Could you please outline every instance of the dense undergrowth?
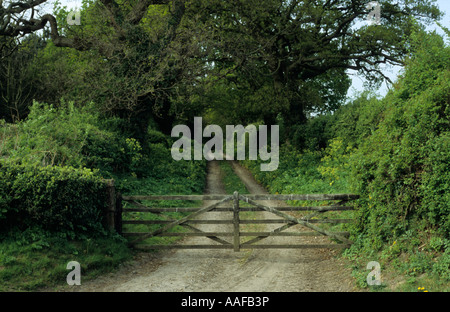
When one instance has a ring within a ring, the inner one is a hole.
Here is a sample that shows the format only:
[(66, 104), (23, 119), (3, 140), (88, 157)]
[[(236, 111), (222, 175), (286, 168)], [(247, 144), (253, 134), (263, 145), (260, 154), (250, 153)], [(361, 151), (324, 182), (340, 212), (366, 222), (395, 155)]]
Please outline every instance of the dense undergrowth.
[[(342, 255), (352, 261), (358, 286), (367, 287), (366, 277), (368, 273), (365, 266), (370, 261), (376, 261), (381, 264), (385, 279), (379, 289), (448, 291), (450, 283), (450, 79), (450, 48), (441, 36), (434, 34), (416, 33), (406, 68), (392, 90), (382, 99), (365, 92), (332, 115), (318, 116), (309, 120), (305, 133), (315, 133), (312, 140), (298, 135), (293, 137), (291, 144), (281, 146), (279, 170), (272, 172), (260, 172), (258, 163), (245, 161), (245, 165), (253, 172), (257, 179), (273, 193), (355, 193), (361, 196), (352, 215), (355, 222), (345, 227), (355, 244)], [(320, 148), (320, 142), (326, 142), (326, 148)]]
[[(77, 261), (81, 264), (82, 281), (112, 270), (125, 261), (131, 259), (133, 252), (127, 245), (127, 240), (113, 232), (106, 231), (102, 223), (102, 210), (105, 204), (105, 179), (115, 179), (117, 191), (125, 195), (136, 194), (199, 194), (203, 192), (206, 171), (204, 162), (174, 162), (170, 155), (171, 138), (153, 129), (149, 129), (146, 142), (142, 143), (131, 137), (123, 129), (123, 121), (113, 118), (102, 118), (91, 105), (79, 107), (63, 102), (57, 107), (39, 103), (34, 103), (26, 120), (16, 124), (0, 123), (0, 291), (11, 290), (35, 290), (39, 288), (66, 284), (66, 277), (69, 272), (66, 267), (68, 261)], [(162, 205), (174, 204), (162, 201)]]

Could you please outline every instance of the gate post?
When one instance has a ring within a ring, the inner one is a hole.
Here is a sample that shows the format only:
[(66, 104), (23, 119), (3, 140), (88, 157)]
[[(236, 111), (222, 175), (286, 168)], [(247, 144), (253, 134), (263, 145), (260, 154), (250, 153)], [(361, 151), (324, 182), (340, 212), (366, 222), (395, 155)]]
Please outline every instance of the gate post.
[(115, 217), (116, 203), (115, 182), (113, 179), (107, 179), (109, 180), (104, 180), (106, 184), (107, 200), (107, 204), (105, 208), (104, 215), (104, 224), (106, 228), (110, 230), (114, 230), (115, 228)]
[(234, 235), (234, 251), (239, 253), (240, 249), (240, 236), (239, 215), (239, 194), (236, 190), (233, 194), (233, 215)]
[(117, 194), (116, 200), (115, 219), (115, 229), (118, 234), (122, 235), (122, 212), (123, 208), (122, 203), (122, 195), (119, 191)]

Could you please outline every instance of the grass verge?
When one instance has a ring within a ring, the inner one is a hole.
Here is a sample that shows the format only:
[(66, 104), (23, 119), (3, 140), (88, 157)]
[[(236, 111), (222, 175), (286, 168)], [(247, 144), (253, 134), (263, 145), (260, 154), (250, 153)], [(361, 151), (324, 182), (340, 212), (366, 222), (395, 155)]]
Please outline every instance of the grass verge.
[(81, 266), (81, 277), (82, 281), (91, 279), (105, 273), (110, 272), (120, 264), (132, 258), (133, 252), (127, 246), (125, 241), (116, 234), (108, 234), (97, 237), (73, 240), (68, 238), (61, 234), (47, 233), (29, 229), (24, 233), (11, 233), (2, 239), (0, 246), (0, 291), (34, 291), (40, 288), (50, 288), (65, 284), (68, 272), (67, 265), (70, 261), (78, 261)]

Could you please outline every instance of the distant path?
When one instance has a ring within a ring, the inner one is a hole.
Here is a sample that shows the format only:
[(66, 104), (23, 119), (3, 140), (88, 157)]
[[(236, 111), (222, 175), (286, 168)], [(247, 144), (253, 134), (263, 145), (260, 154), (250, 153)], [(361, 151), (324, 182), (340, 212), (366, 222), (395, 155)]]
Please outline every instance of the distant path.
[[(258, 292), (262, 291), (277, 292), (336, 291), (354, 291), (353, 282), (349, 271), (340, 260), (334, 257), (336, 251), (324, 249), (271, 249), (265, 250), (259, 249), (236, 252), (232, 250), (187, 250), (162, 251), (157, 253), (139, 253), (134, 262), (125, 266), (118, 271), (84, 283), (78, 287), (69, 289), (78, 291), (100, 291), (131, 292), (135, 291), (164, 292), (168, 291), (183, 292), (204, 292), (209, 291), (216, 292), (229, 291)], [(211, 194), (226, 194), (223, 186), (218, 161), (213, 161), (208, 163), (207, 187), (204, 193)], [(267, 193), (265, 189), (258, 185), (250, 173), (236, 162), (231, 162), (237, 175), (242, 179), (250, 193)], [(230, 212), (209, 212), (202, 216), (206, 219), (214, 218), (219, 219), (230, 219)], [(218, 225), (205, 225), (201, 230), (216, 231), (227, 231), (231, 230)], [(182, 241), (187, 244), (191, 244), (195, 241), (210, 242), (207, 238), (193, 238)], [(308, 241), (314, 241), (315, 237), (308, 237)], [(279, 239), (293, 239), (291, 238), (275, 238)], [(270, 214), (270, 218), (276, 217)], [(66, 287), (60, 290), (68, 290)]]

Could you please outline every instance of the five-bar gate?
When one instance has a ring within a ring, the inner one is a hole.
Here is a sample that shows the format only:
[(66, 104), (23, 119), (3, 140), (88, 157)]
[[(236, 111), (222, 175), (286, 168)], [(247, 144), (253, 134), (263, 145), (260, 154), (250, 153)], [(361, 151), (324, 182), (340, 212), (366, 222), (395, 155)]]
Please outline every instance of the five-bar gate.
[[(243, 249), (268, 248), (344, 248), (349, 247), (352, 243), (348, 238), (348, 232), (334, 232), (318, 226), (319, 223), (344, 223), (351, 222), (351, 219), (319, 219), (318, 216), (330, 211), (354, 210), (352, 206), (348, 205), (349, 201), (359, 198), (359, 195), (347, 194), (293, 194), (289, 195), (249, 194), (242, 195), (235, 191), (233, 195), (163, 195), (141, 196), (119, 196), (117, 202), (117, 208), (119, 227), (119, 231), (122, 235), (132, 237), (130, 244), (134, 247), (140, 249), (156, 249), (167, 248), (190, 249), (232, 249), (237, 252)], [(277, 236), (301, 236), (318, 234), (333, 238), (336, 243), (324, 244), (254, 244), (268, 237)], [(201, 236), (206, 237), (216, 242), (216, 244), (181, 244), (159, 245), (142, 243), (148, 238), (159, 236)], [(144, 200), (191, 200), (214, 201), (209, 205), (201, 208), (183, 207), (160, 208), (156, 207), (148, 207), (140, 202)], [(173, 220), (122, 220), (122, 214), (128, 212), (145, 212), (150, 213), (181, 212), (190, 213), (179, 219)], [(288, 201), (290, 200), (313, 201), (336, 201), (334, 205), (322, 206), (277, 206), (262, 204), (261, 201)], [(149, 232), (122, 232), (121, 224), (160, 224), (159, 228)], [(275, 219), (268, 219), (244, 220), (240, 218), (240, 213), (245, 211), (265, 211), (280, 217)], [(283, 224), (279, 227), (270, 231), (247, 232), (241, 231), (241, 224)], [(206, 232), (196, 227), (197, 224), (229, 224), (233, 231), (225, 232)], [(204, 219), (196, 219), (202, 214), (214, 211), (230, 211), (230, 218), (226, 220)], [(290, 211), (307, 211), (311, 213), (299, 219), (285, 212)], [(309, 232), (302, 231), (290, 232), (284, 230), (296, 225), (300, 225), (310, 230)], [(190, 230), (189, 232), (169, 232), (176, 226), (182, 226)], [(240, 237), (254, 237), (247, 241), (242, 242)], [(222, 205), (227, 202), (233, 202), (228, 208)], [(249, 204), (242, 207), (238, 205), (240, 201)], [(129, 203), (126, 208), (122, 208), (123, 201)]]

